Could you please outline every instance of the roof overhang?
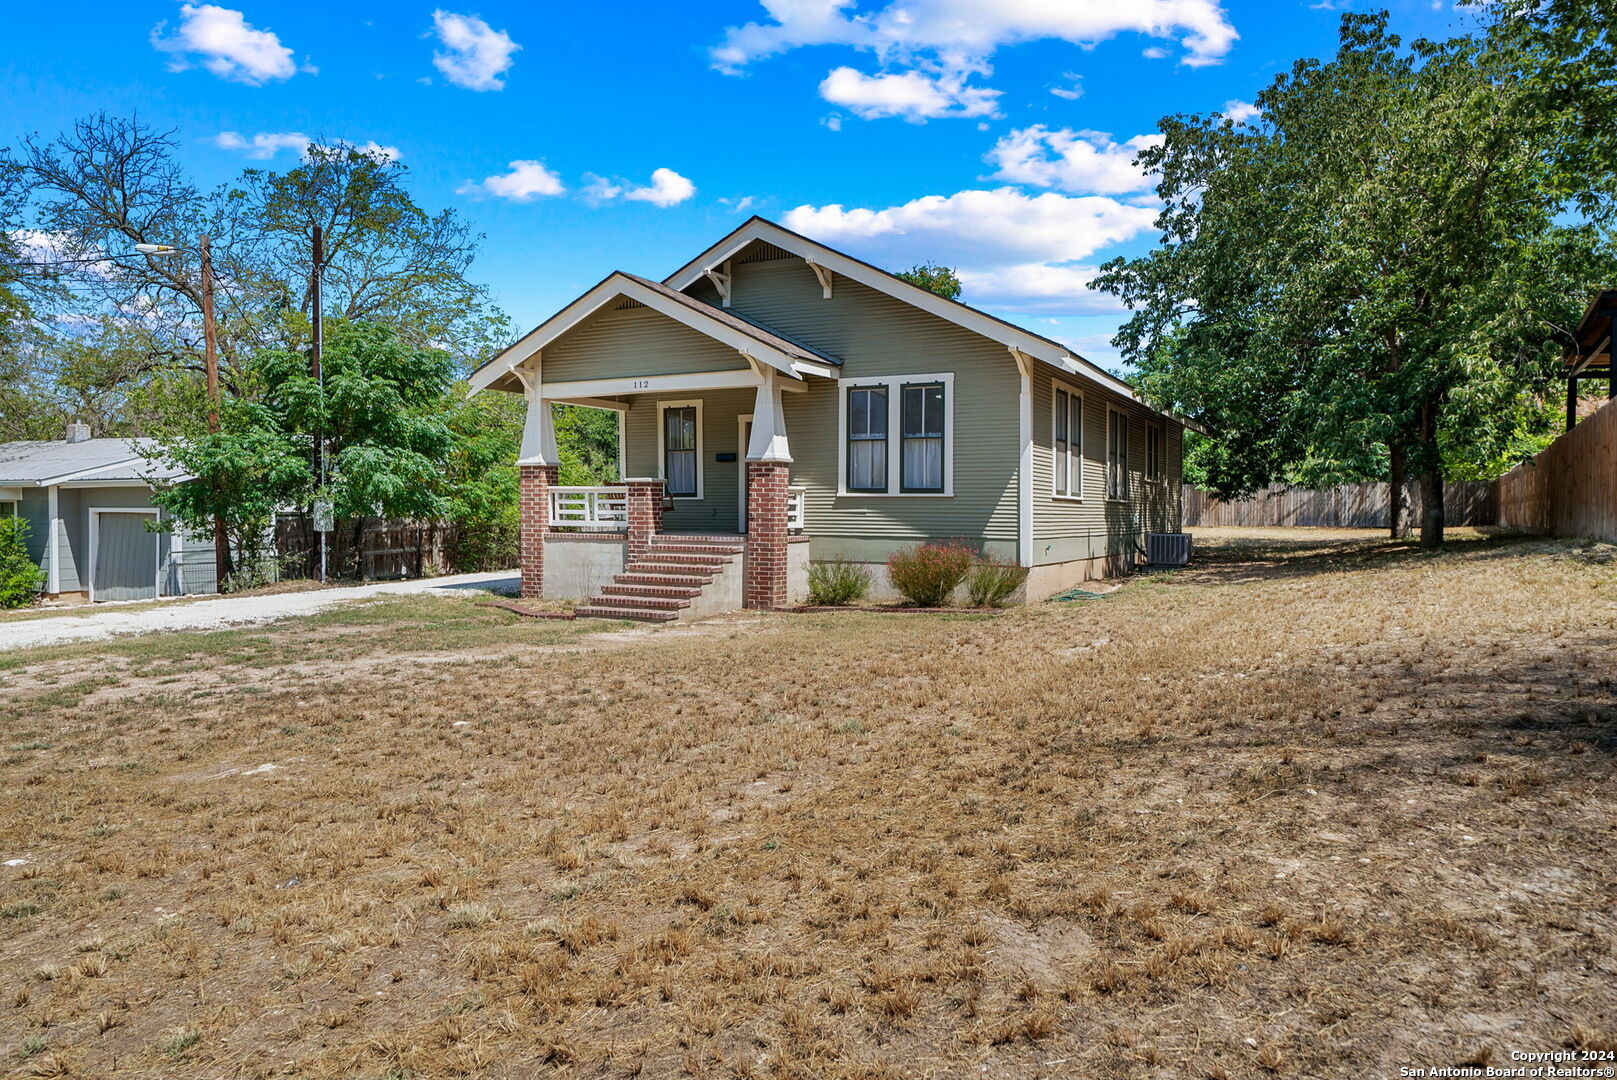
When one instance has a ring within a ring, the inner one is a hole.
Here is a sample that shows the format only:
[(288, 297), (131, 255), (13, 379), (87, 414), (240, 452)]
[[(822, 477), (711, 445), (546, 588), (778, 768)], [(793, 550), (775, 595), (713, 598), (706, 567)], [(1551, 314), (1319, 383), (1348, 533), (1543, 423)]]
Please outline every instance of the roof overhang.
[(811, 358), (789, 355), (763, 338), (744, 331), (721, 318), (705, 314), (700, 303), (681, 303), (619, 271), (613, 273), (471, 374), (468, 380), (473, 394), (487, 388), (520, 392), (525, 388), (522, 369), (546, 347), (608, 304), (623, 298), (630, 299), (734, 349), (752, 363), (762, 364), (794, 380), (809, 374), (836, 377), (835, 366)]
[(949, 300), (905, 281), (870, 264), (844, 254), (761, 217), (754, 217), (664, 280), (664, 284), (683, 291), (755, 241), (764, 241), (805, 259), (809, 264), (856, 281), (1041, 361), (1075, 377), (1083, 379), (1145, 404), (1128, 383), (1077, 355), (1063, 345), (957, 301)]
[(1589, 369), (1599, 369), (1602, 375), (1608, 374), (1612, 368), (1614, 330), (1617, 330), (1617, 290), (1602, 290), (1594, 295), (1577, 327), (1573, 330), (1573, 342), (1568, 346), (1564, 358), (1570, 378), (1584, 377)]

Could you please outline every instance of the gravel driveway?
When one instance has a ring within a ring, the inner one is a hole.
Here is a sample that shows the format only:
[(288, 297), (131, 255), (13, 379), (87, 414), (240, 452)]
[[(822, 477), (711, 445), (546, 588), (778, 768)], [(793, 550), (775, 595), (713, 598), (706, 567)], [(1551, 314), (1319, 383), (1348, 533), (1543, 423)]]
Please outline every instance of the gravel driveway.
[(450, 595), (472, 591), (515, 593), (519, 578), (510, 570), (269, 595), (229, 597), (165, 605), (121, 609), (119, 605), (97, 605), (80, 614), (0, 622), (0, 651), (153, 632), (207, 630), (277, 621), (284, 618), (307, 615), (345, 603), (391, 595), (424, 593)]

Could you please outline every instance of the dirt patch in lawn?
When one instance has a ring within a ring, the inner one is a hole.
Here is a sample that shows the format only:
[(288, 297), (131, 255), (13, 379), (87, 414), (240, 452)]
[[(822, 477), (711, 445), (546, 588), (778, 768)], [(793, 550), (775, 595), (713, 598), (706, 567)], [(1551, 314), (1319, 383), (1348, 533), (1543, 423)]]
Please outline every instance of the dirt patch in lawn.
[(1594, 547), (1471, 536), (1437, 557), (1375, 537), (1201, 536), (1194, 568), (1132, 580), (1106, 600), (1040, 605), (995, 616), (750, 615), (667, 629), (528, 619), (468, 602), (399, 600), (257, 630), (39, 651), (9, 659), (0, 782), (0, 1071), (109, 1077), (778, 1076), (1357, 1077), (1612, 1041), (1617, 1002), (1613, 863), (1617, 573)]

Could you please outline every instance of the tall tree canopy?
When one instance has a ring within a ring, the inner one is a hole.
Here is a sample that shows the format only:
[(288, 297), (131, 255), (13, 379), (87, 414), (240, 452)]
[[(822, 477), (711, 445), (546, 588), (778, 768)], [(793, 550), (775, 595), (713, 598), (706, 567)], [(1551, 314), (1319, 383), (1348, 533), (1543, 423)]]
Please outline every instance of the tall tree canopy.
[[(310, 340), (312, 233), (316, 223), (325, 230), (327, 315), (389, 327), (411, 345), (448, 350), (459, 369), (473, 366), (510, 336), (505, 318), (468, 274), (480, 239), (452, 209), (432, 214), (416, 205), (408, 190), (406, 166), (386, 156), (341, 145), (311, 145), (297, 165), (283, 172), (253, 169), (213, 191), (201, 191), (175, 159), (176, 137), (140, 120), (100, 113), (55, 137), (31, 136), (0, 157), (0, 209), (10, 250), (0, 250), (0, 321), (5, 314), (8, 280), (32, 283), (33, 306), (26, 319), (38, 336), (21, 354), (38, 403), (43, 397), (56, 415), (84, 414), (101, 434), (149, 434), (181, 410), (151, 409), (151, 401), (176, 391), (173, 382), (197, 382), (202, 350), (199, 239), (209, 235), (214, 262), (222, 380), (229, 394), (251, 393), (245, 374), (253, 354), (263, 349), (303, 350)], [(121, 358), (94, 373), (81, 362), (86, 351)], [(175, 246), (177, 255), (138, 255), (136, 244)], [(130, 403), (128, 410), (105, 410), (97, 405)]]
[(1568, 133), (1545, 107), (1524, 51), (1488, 37), (1402, 43), (1381, 14), (1344, 16), (1339, 50), (1332, 61), (1301, 60), (1256, 98), (1262, 117), (1242, 124), (1218, 115), (1174, 116), (1161, 121), (1164, 143), (1141, 154), (1141, 165), (1160, 174), (1162, 246), (1142, 257), (1106, 263), (1095, 285), (1121, 297), (1135, 312), (1115, 339), (1151, 400), (1204, 421), (1219, 439), (1202, 463), (1217, 493), (1238, 496), (1279, 480), (1314, 481), (1380, 473), (1400, 482), (1406, 467), (1423, 479), (1423, 543), (1442, 543), (1442, 482), (1457, 463), (1500, 454), (1522, 435), (1589, 287), (1607, 273), (1612, 177), (1574, 171), (1556, 146)]

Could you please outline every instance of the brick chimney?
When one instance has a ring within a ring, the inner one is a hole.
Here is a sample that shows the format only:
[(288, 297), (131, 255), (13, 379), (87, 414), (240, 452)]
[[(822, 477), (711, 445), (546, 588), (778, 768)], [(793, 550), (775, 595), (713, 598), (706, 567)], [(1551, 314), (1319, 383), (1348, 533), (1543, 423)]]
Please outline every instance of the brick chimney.
[(66, 429), (66, 442), (71, 443), (77, 443), (91, 439), (91, 430), (89, 426), (79, 421), (75, 420), (68, 423)]

